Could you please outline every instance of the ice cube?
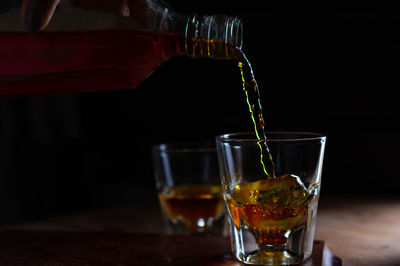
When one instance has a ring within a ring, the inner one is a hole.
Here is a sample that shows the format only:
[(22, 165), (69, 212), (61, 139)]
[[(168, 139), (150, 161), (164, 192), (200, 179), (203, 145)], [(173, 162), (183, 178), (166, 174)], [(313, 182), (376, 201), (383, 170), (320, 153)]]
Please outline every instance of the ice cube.
[(278, 205), (280, 206), (291, 205), (294, 203), (300, 203), (306, 200), (309, 195), (307, 189), (302, 182), (299, 177), (291, 174), (287, 174), (276, 178), (270, 178), (261, 180), (254, 182), (237, 184), (234, 190), (233, 197), (238, 203), (255, 204), (260, 204), (266, 206)]

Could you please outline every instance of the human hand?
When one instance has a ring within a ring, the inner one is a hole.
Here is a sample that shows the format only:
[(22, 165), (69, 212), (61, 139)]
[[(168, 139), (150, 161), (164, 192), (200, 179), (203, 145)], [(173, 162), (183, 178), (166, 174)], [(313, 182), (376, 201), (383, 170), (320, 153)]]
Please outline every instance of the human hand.
[(46, 27), (50, 20), (54, 12), (54, 11), (60, 0), (23, 0), (21, 8), (22, 16), (23, 21), (26, 29), (31, 35), (38, 32), (42, 29)]

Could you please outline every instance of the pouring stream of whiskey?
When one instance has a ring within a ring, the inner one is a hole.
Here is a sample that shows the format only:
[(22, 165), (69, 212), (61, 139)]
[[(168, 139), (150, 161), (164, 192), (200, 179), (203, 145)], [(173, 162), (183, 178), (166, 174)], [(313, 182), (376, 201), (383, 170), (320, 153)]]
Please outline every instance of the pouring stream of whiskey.
[(241, 49), (220, 40), (213, 40), (197, 38), (193, 38), (186, 40), (185, 45), (186, 53), (195, 57), (211, 57), (217, 59), (233, 59), (237, 61), (241, 74), (243, 85), (243, 90), (244, 90), (251, 117), (254, 127), (254, 131), (257, 138), (260, 151), (260, 160), (263, 172), (269, 178), (275, 178), (274, 164), (266, 141), (267, 139), (264, 127), (265, 127), (260, 99), (259, 89), (250, 63)]
[(255, 134), (258, 140), (258, 145), (260, 149), (260, 160), (264, 173), (270, 178), (275, 178), (274, 163), (268, 147), (266, 141), (267, 137), (265, 131), (265, 125), (262, 112), (262, 108), (260, 100), (260, 95), (257, 82), (256, 82), (252, 68), (250, 63), (243, 52), (237, 48), (235, 55), (237, 56), (238, 64), (240, 70), (243, 83), (243, 91), (245, 92), (247, 104), (248, 104), (249, 110), (254, 127)]

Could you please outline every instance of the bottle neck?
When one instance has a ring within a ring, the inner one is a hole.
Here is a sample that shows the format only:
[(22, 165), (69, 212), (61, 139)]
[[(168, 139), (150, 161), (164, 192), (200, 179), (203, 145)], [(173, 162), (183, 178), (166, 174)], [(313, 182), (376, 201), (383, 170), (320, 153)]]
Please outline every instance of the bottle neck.
[(223, 15), (215, 15), (211, 16), (207, 15), (193, 14), (187, 18), (184, 34), (185, 34), (185, 46), (186, 54), (195, 58), (205, 57), (209, 57), (217, 59), (229, 59), (235, 57), (235, 50), (242, 48), (243, 26), (241, 19)]

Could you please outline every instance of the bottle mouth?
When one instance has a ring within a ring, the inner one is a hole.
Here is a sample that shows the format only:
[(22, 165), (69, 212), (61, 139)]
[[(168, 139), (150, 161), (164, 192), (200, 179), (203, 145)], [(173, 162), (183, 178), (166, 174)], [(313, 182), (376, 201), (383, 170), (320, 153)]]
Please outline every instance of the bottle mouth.
[(241, 50), (242, 49), (243, 41), (243, 24), (241, 19), (237, 17), (229, 17), (226, 22), (225, 33), (225, 42), (233, 45), (237, 48)]
[(239, 49), (242, 49), (243, 41), (243, 24), (241, 19), (235, 16), (217, 15), (210, 16), (208, 15), (193, 14), (188, 18), (186, 26), (185, 35), (186, 39), (201, 39), (209, 41), (222, 41), (226, 44), (233, 46)]

